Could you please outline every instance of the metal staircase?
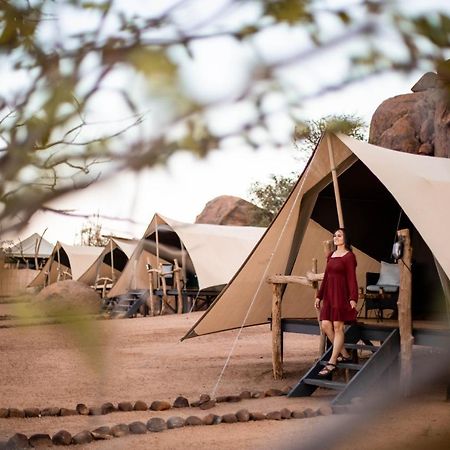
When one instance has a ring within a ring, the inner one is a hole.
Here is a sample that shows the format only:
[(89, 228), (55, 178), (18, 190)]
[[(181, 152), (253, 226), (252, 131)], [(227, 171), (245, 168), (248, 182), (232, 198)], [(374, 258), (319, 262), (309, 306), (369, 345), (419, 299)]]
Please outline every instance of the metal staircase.
[(126, 293), (115, 298), (112, 306), (110, 310), (111, 317), (131, 318), (136, 316), (142, 306), (146, 304), (146, 299), (148, 295), (148, 291), (144, 290), (133, 290)]
[[(396, 365), (400, 349), (400, 338), (398, 329), (373, 328), (359, 324), (348, 326), (345, 332), (345, 347), (350, 350), (365, 350), (371, 353), (369, 357), (360, 363), (341, 362), (337, 364), (337, 370), (344, 369), (355, 372), (348, 382), (334, 381), (318, 376), (323, 367), (328, 361), (332, 352), (332, 347), (330, 347), (289, 393), (288, 396), (293, 397), (310, 396), (317, 388), (328, 388), (338, 392), (331, 405), (344, 405), (350, 403), (353, 398), (363, 396), (372, 385), (389, 369)], [(379, 341), (381, 345), (373, 345), (374, 341)]]

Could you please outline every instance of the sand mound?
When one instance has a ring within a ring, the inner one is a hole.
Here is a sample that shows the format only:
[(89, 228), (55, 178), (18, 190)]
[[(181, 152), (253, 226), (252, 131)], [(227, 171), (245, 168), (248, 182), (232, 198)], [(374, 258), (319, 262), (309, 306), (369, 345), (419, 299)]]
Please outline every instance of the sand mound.
[(41, 290), (39, 294), (34, 297), (33, 306), (45, 309), (45, 314), (89, 314), (98, 313), (100, 308), (101, 302), (100, 296), (91, 288), (80, 282), (69, 280), (54, 283)]

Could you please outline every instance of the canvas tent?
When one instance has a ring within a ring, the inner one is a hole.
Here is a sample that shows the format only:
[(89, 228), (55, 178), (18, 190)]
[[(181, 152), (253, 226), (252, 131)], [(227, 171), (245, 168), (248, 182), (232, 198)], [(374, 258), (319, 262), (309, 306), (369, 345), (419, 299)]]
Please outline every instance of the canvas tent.
[(91, 286), (95, 285), (95, 284), (98, 279), (110, 279), (113, 284), (120, 276), (133, 252), (138, 244), (138, 241), (129, 239), (111, 238), (105, 246), (100, 254), (96, 259), (77, 280)]
[[(450, 270), (450, 241), (444, 238), (450, 227), (450, 160), (404, 153), (382, 148), (341, 135), (330, 134), (329, 137), (335, 160), (346, 229), (351, 236), (358, 261), (357, 274), (359, 286), (364, 286), (365, 271), (378, 271), (380, 260), (389, 261), (391, 251), (397, 229), (410, 228), (413, 250), (413, 289), (412, 293), (413, 319), (448, 319), (448, 293)], [(305, 275), (306, 270), (310, 270), (312, 257), (319, 259), (319, 272), (324, 270), (325, 258), (322, 249), (322, 240), (330, 237), (338, 225), (327, 138), (323, 136), (291, 194), (257, 246), (226, 288), (185, 337), (192, 337), (240, 327), (267, 323), (271, 315), (271, 286), (265, 281), (268, 276), (276, 274)], [(316, 318), (313, 303), (314, 295), (310, 287), (289, 284), (282, 296), (282, 318)]]
[(50, 257), (45, 265), (36, 277), (30, 284), (29, 287), (47, 286), (57, 281), (61, 281), (67, 279), (77, 280), (99, 255), (103, 251), (103, 247), (73, 246), (62, 243), (58, 241), (54, 247)]
[(173, 262), (175, 257), (183, 270), (188, 288), (202, 290), (225, 285), (240, 266), (264, 232), (265, 228), (184, 223), (155, 214), (138, 246), (135, 250), (120, 278), (110, 292), (109, 297), (120, 295), (131, 289), (148, 289), (148, 274), (145, 266), (147, 263), (156, 268), (160, 262)]
[(28, 268), (36, 268), (36, 258), (37, 260), (37, 269), (51, 254), (54, 246), (36, 233), (33, 234), (6, 250), (5, 255), (8, 262), (17, 262), (22, 266), (24, 265)]

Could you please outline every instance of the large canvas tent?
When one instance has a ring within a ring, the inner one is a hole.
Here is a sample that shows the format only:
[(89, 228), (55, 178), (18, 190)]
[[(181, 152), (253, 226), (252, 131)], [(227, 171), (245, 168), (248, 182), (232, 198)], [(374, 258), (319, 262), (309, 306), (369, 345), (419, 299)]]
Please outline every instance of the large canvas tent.
[(90, 286), (94, 285), (98, 279), (110, 279), (113, 283), (119, 278), (127, 263), (137, 246), (139, 241), (135, 240), (116, 238), (111, 238), (105, 246), (100, 254), (96, 259), (77, 280)]
[(70, 279), (77, 280), (99, 255), (103, 251), (103, 247), (75, 246), (65, 244), (58, 241), (54, 247), (51, 255), (46, 264), (30, 284), (29, 287), (38, 287), (47, 286), (52, 283), (66, 279)]
[(191, 224), (180, 222), (155, 214), (144, 235), (116, 284), (107, 296), (112, 297), (125, 293), (130, 289), (148, 289), (148, 276), (146, 268), (146, 264), (156, 267), (161, 262), (172, 262), (176, 258), (182, 269), (188, 288), (201, 290), (226, 285), (243, 262), (264, 232), (264, 228), (258, 227), (229, 226), (200, 224)]
[[(226, 288), (185, 337), (192, 337), (241, 327), (267, 323), (271, 315), (271, 287), (266, 281), (267, 276), (276, 274), (303, 275), (310, 269), (312, 257), (319, 259), (319, 271), (324, 271), (325, 259), (322, 249), (322, 240), (330, 237), (338, 224), (329, 153), (328, 138), (334, 156), (346, 229), (352, 237), (358, 263), (357, 274), (359, 286), (364, 286), (365, 272), (378, 270), (381, 260), (388, 261), (397, 229), (410, 228), (413, 250), (413, 285), (412, 298), (414, 319), (448, 319), (448, 305), (450, 266), (450, 241), (444, 238), (450, 227), (450, 160), (439, 158), (408, 154), (379, 147), (341, 135), (331, 134), (323, 137), (287, 200), (259, 243)], [(315, 318), (313, 290), (306, 286), (289, 284), (282, 295), (282, 318)]]

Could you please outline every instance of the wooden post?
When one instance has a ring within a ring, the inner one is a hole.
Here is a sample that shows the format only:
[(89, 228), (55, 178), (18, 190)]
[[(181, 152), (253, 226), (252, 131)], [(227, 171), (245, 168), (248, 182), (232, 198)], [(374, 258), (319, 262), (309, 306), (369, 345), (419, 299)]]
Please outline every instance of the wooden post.
[(401, 352), (400, 357), (401, 366), (400, 368), (401, 384), (404, 396), (409, 396), (411, 391), (412, 371), (412, 348), (413, 344), (412, 327), (411, 300), (411, 288), (412, 278), (411, 269), (412, 251), (410, 239), (410, 234), (408, 229), (404, 229), (397, 232), (398, 238), (403, 240), (403, 254), (402, 258), (399, 262), (400, 266), (400, 283), (398, 305), (400, 340), (400, 348)]
[(330, 135), (331, 134), (327, 133), (327, 140), (328, 148), (330, 163), (332, 177), (335, 196), (336, 205), (338, 217), (339, 227), (342, 228), (344, 227), (344, 222), (342, 210), (340, 194), (338, 182), (336, 169), (333, 150)]
[(282, 339), (281, 332), (282, 334), (281, 325), (281, 295), (283, 284), (273, 283), (272, 288), (273, 295), (272, 298), (272, 351), (273, 373), (274, 379), (277, 380), (282, 379), (283, 374), (282, 361)]
[(181, 285), (181, 279), (180, 274), (181, 268), (179, 267), (177, 259), (174, 259), (174, 267), (173, 272), (177, 294), (177, 314), (181, 314), (182, 312), (183, 301)]
[[(320, 321), (320, 310), (316, 310), (316, 314), (320, 332), (319, 351), (319, 358), (325, 352), (326, 346), (326, 337), (324, 333), (323, 332)], [(313, 258), (312, 261), (312, 272), (316, 274), (317, 274), (317, 258)], [(314, 301), (316, 297), (317, 299), (318, 289), (318, 282), (314, 281), (312, 286), (314, 291)]]
[(160, 263), (160, 277), (158, 277), (161, 283), (162, 293), (161, 307), (160, 311), (160, 315), (162, 315), (165, 313), (167, 301), (168, 301), (167, 294), (167, 286), (165, 276), (162, 270), (162, 266)]
[(146, 266), (148, 275), (149, 289), (149, 296), (147, 300), (147, 304), (149, 308), (151, 317), (152, 316), (154, 316), (154, 296), (153, 292), (154, 290), (153, 281), (153, 277), (154, 269), (151, 268), (150, 260), (148, 257)]

